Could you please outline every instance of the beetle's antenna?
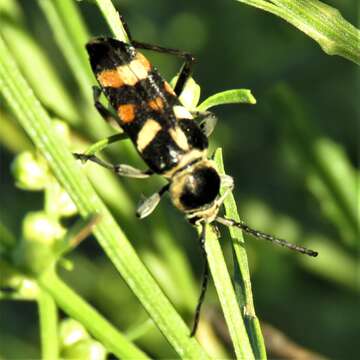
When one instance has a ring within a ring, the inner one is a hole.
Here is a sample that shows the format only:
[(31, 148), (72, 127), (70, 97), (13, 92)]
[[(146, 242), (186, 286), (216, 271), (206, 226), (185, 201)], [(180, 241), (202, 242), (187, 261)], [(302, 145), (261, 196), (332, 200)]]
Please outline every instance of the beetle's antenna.
[(201, 307), (204, 301), (205, 296), (208, 284), (209, 276), (209, 268), (206, 250), (205, 247), (206, 224), (204, 221), (202, 224), (202, 228), (199, 240), (200, 240), (200, 247), (204, 263), (202, 282), (200, 296), (196, 307), (193, 325), (190, 335), (192, 338), (195, 334), (198, 326), (200, 315)]
[(314, 251), (298, 245), (294, 244), (282, 239), (273, 236), (259, 231), (252, 228), (242, 221), (238, 222), (234, 221), (234, 220), (221, 217), (216, 217), (216, 221), (221, 224), (230, 227), (235, 227), (239, 228), (245, 232), (257, 238), (269, 241), (275, 244), (306, 255), (314, 257), (318, 256), (318, 252)]

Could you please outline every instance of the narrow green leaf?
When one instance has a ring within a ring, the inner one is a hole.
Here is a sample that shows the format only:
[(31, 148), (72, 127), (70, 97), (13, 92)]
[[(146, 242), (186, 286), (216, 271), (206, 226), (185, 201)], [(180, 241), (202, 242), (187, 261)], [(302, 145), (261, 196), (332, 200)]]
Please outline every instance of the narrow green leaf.
[(268, 1), (262, 0), (236, 0), (238, 1), (264, 10), (282, 18), (296, 27), (307, 35), (315, 40), (328, 55), (336, 55), (341, 56), (360, 65), (360, 31), (344, 19), (337, 9), (317, 0), (272, 0)]
[(129, 40), (127, 34), (120, 19), (120, 16), (113, 5), (111, 0), (95, 0), (98, 6), (109, 26), (116, 39), (126, 42), (130, 41)]
[[(250, 276), (246, 251), (244, 245), (244, 241), (242, 233), (240, 229), (233, 227), (228, 229), (229, 230), (232, 241), (234, 260), (234, 267), (235, 271), (234, 278), (235, 289), (239, 305), (240, 305), (242, 314), (244, 314), (245, 322), (247, 329), (247, 333), (250, 339), (253, 351), (256, 359), (266, 359), (266, 353), (265, 346), (258, 319), (257, 319), (254, 306), (253, 299)], [(231, 192), (224, 201), (225, 213), (227, 217), (236, 221), (240, 221), (235, 200), (233, 195)], [(222, 156), (222, 150), (218, 148), (215, 154), (215, 161), (221, 174), (225, 174), (224, 166)]]
[(254, 356), (241, 312), (236, 298), (234, 289), (228, 272), (220, 245), (216, 233), (208, 227), (206, 234), (206, 239), (205, 246), (211, 272), (212, 276), (229, 331), (235, 353), (238, 359), (245, 359), (249, 360), (254, 359)]
[(226, 104), (245, 103), (252, 104), (256, 104), (256, 100), (249, 89), (234, 89), (232, 90), (227, 90), (213, 95), (209, 97), (198, 106), (197, 111), (205, 111), (210, 108), (216, 106)]

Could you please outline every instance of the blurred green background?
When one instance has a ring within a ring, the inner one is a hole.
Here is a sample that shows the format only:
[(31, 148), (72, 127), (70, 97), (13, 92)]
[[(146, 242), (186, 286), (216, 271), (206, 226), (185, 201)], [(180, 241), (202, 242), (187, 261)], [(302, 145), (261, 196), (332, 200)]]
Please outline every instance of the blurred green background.
[[(327, 56), (315, 42), (287, 23), (271, 15), (234, 1), (125, 1), (113, 1), (128, 23), (134, 39), (192, 52), (197, 60), (193, 76), (202, 88), (202, 99), (220, 91), (236, 88), (250, 88), (257, 100), (257, 105), (228, 105), (214, 109), (219, 121), (211, 140), (211, 151), (221, 145), (227, 172), (236, 179), (235, 193), (241, 218), (255, 228), (305, 245), (320, 252), (319, 258), (311, 259), (246, 237), (255, 305), (258, 317), (281, 331), (298, 344), (329, 358), (358, 359), (356, 343), (360, 332), (358, 200), (356, 186), (359, 182), (358, 155), (359, 148), (358, 75), (356, 65), (342, 58)], [(142, 193), (149, 194), (159, 187), (158, 179), (146, 181), (116, 179), (94, 165), (88, 165), (89, 175), (145, 263), (178, 310), (190, 325), (198, 294), (202, 264), (195, 232), (165, 198), (151, 217), (140, 222), (133, 214)], [(91, 107), (91, 88), (81, 85), (54, 37), (48, 19), (36, 0), (0, 0), (0, 30), (29, 82), (52, 116), (67, 121), (72, 126), (75, 143), (79, 138), (95, 141), (112, 132)], [(146, 329), (136, 341), (154, 358), (176, 357), (159, 332), (147, 321), (148, 317), (92, 237), (68, 256), (75, 263), (72, 271), (61, 271), (65, 280), (123, 331)], [(15, 155), (29, 146), (23, 133), (3, 102), (0, 102), (0, 221), (17, 236), (21, 237), (21, 223), (25, 213), (42, 209), (43, 196), (42, 192), (25, 192), (15, 187), (10, 168)], [(0, 359), (40, 357), (38, 317), (35, 302), (0, 301)], [(76, 3), (89, 30), (89, 37), (110, 33), (96, 5), (87, 0)], [(222, 326), (222, 315), (214, 288), (210, 285), (202, 318), (214, 327), (216, 333)], [(182, 62), (167, 55), (147, 53), (166, 79), (172, 79)], [(114, 162), (142, 164), (129, 143), (112, 146), (108, 156)], [(339, 9), (348, 21), (356, 26), (358, 13), (356, 0), (334, 0), (325, 2)], [(232, 261), (229, 239), (223, 230), (222, 245), (231, 269)], [(219, 353), (231, 355), (224, 333), (216, 342)], [(35, 51), (43, 55), (42, 61), (36, 61)], [(47, 63), (52, 76), (42, 68)]]

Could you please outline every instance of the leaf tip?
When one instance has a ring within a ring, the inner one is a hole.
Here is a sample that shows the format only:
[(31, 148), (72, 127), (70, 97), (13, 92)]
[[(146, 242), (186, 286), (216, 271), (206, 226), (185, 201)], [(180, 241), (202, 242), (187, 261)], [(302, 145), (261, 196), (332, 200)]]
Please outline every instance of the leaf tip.
[(248, 100), (249, 100), (249, 104), (253, 104), (253, 105), (257, 103), (257, 100), (256, 99), (251, 92), (252, 91), (249, 91)]

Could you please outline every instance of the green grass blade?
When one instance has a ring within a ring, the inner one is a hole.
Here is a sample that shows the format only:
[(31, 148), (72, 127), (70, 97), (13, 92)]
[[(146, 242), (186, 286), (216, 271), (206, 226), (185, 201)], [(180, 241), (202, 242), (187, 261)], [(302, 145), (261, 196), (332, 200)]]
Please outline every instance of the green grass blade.
[[(234, 266), (235, 272), (234, 276), (235, 280), (235, 289), (239, 305), (240, 305), (242, 314), (244, 314), (245, 322), (247, 328), (247, 332), (250, 339), (254, 354), (256, 359), (266, 359), (266, 355), (265, 346), (258, 319), (256, 316), (253, 299), (250, 276), (246, 251), (244, 247), (244, 240), (241, 230), (234, 227), (228, 229), (232, 240), (234, 259)], [(240, 220), (237, 210), (237, 206), (233, 194), (231, 193), (226, 197), (224, 204), (226, 216), (236, 221)], [(221, 149), (218, 149), (215, 154), (215, 160), (221, 174), (225, 173)]]
[(336, 55), (341, 56), (360, 65), (360, 31), (344, 19), (337, 9), (317, 0), (272, 0), (268, 1), (262, 0), (236, 0), (261, 9), (280, 17), (293, 25), (310, 37), (315, 40), (328, 55)]
[(57, 134), (52, 131), (51, 121), (20, 73), (1, 37), (0, 38), (0, 90), (14, 114), (36, 146), (48, 161), (55, 177), (69, 194), (76, 205), (81, 215), (85, 218), (96, 213), (101, 215), (101, 220), (94, 228), (94, 234), (102, 247), (119, 272), (145, 308), (163, 334), (176, 351), (183, 357), (191, 359), (202, 359), (208, 357), (195, 339), (189, 337), (189, 329), (175, 310), (140, 260), (128, 240), (98, 196), (90, 185), (88, 180), (80, 170), (80, 166), (75, 161), (73, 157)]

